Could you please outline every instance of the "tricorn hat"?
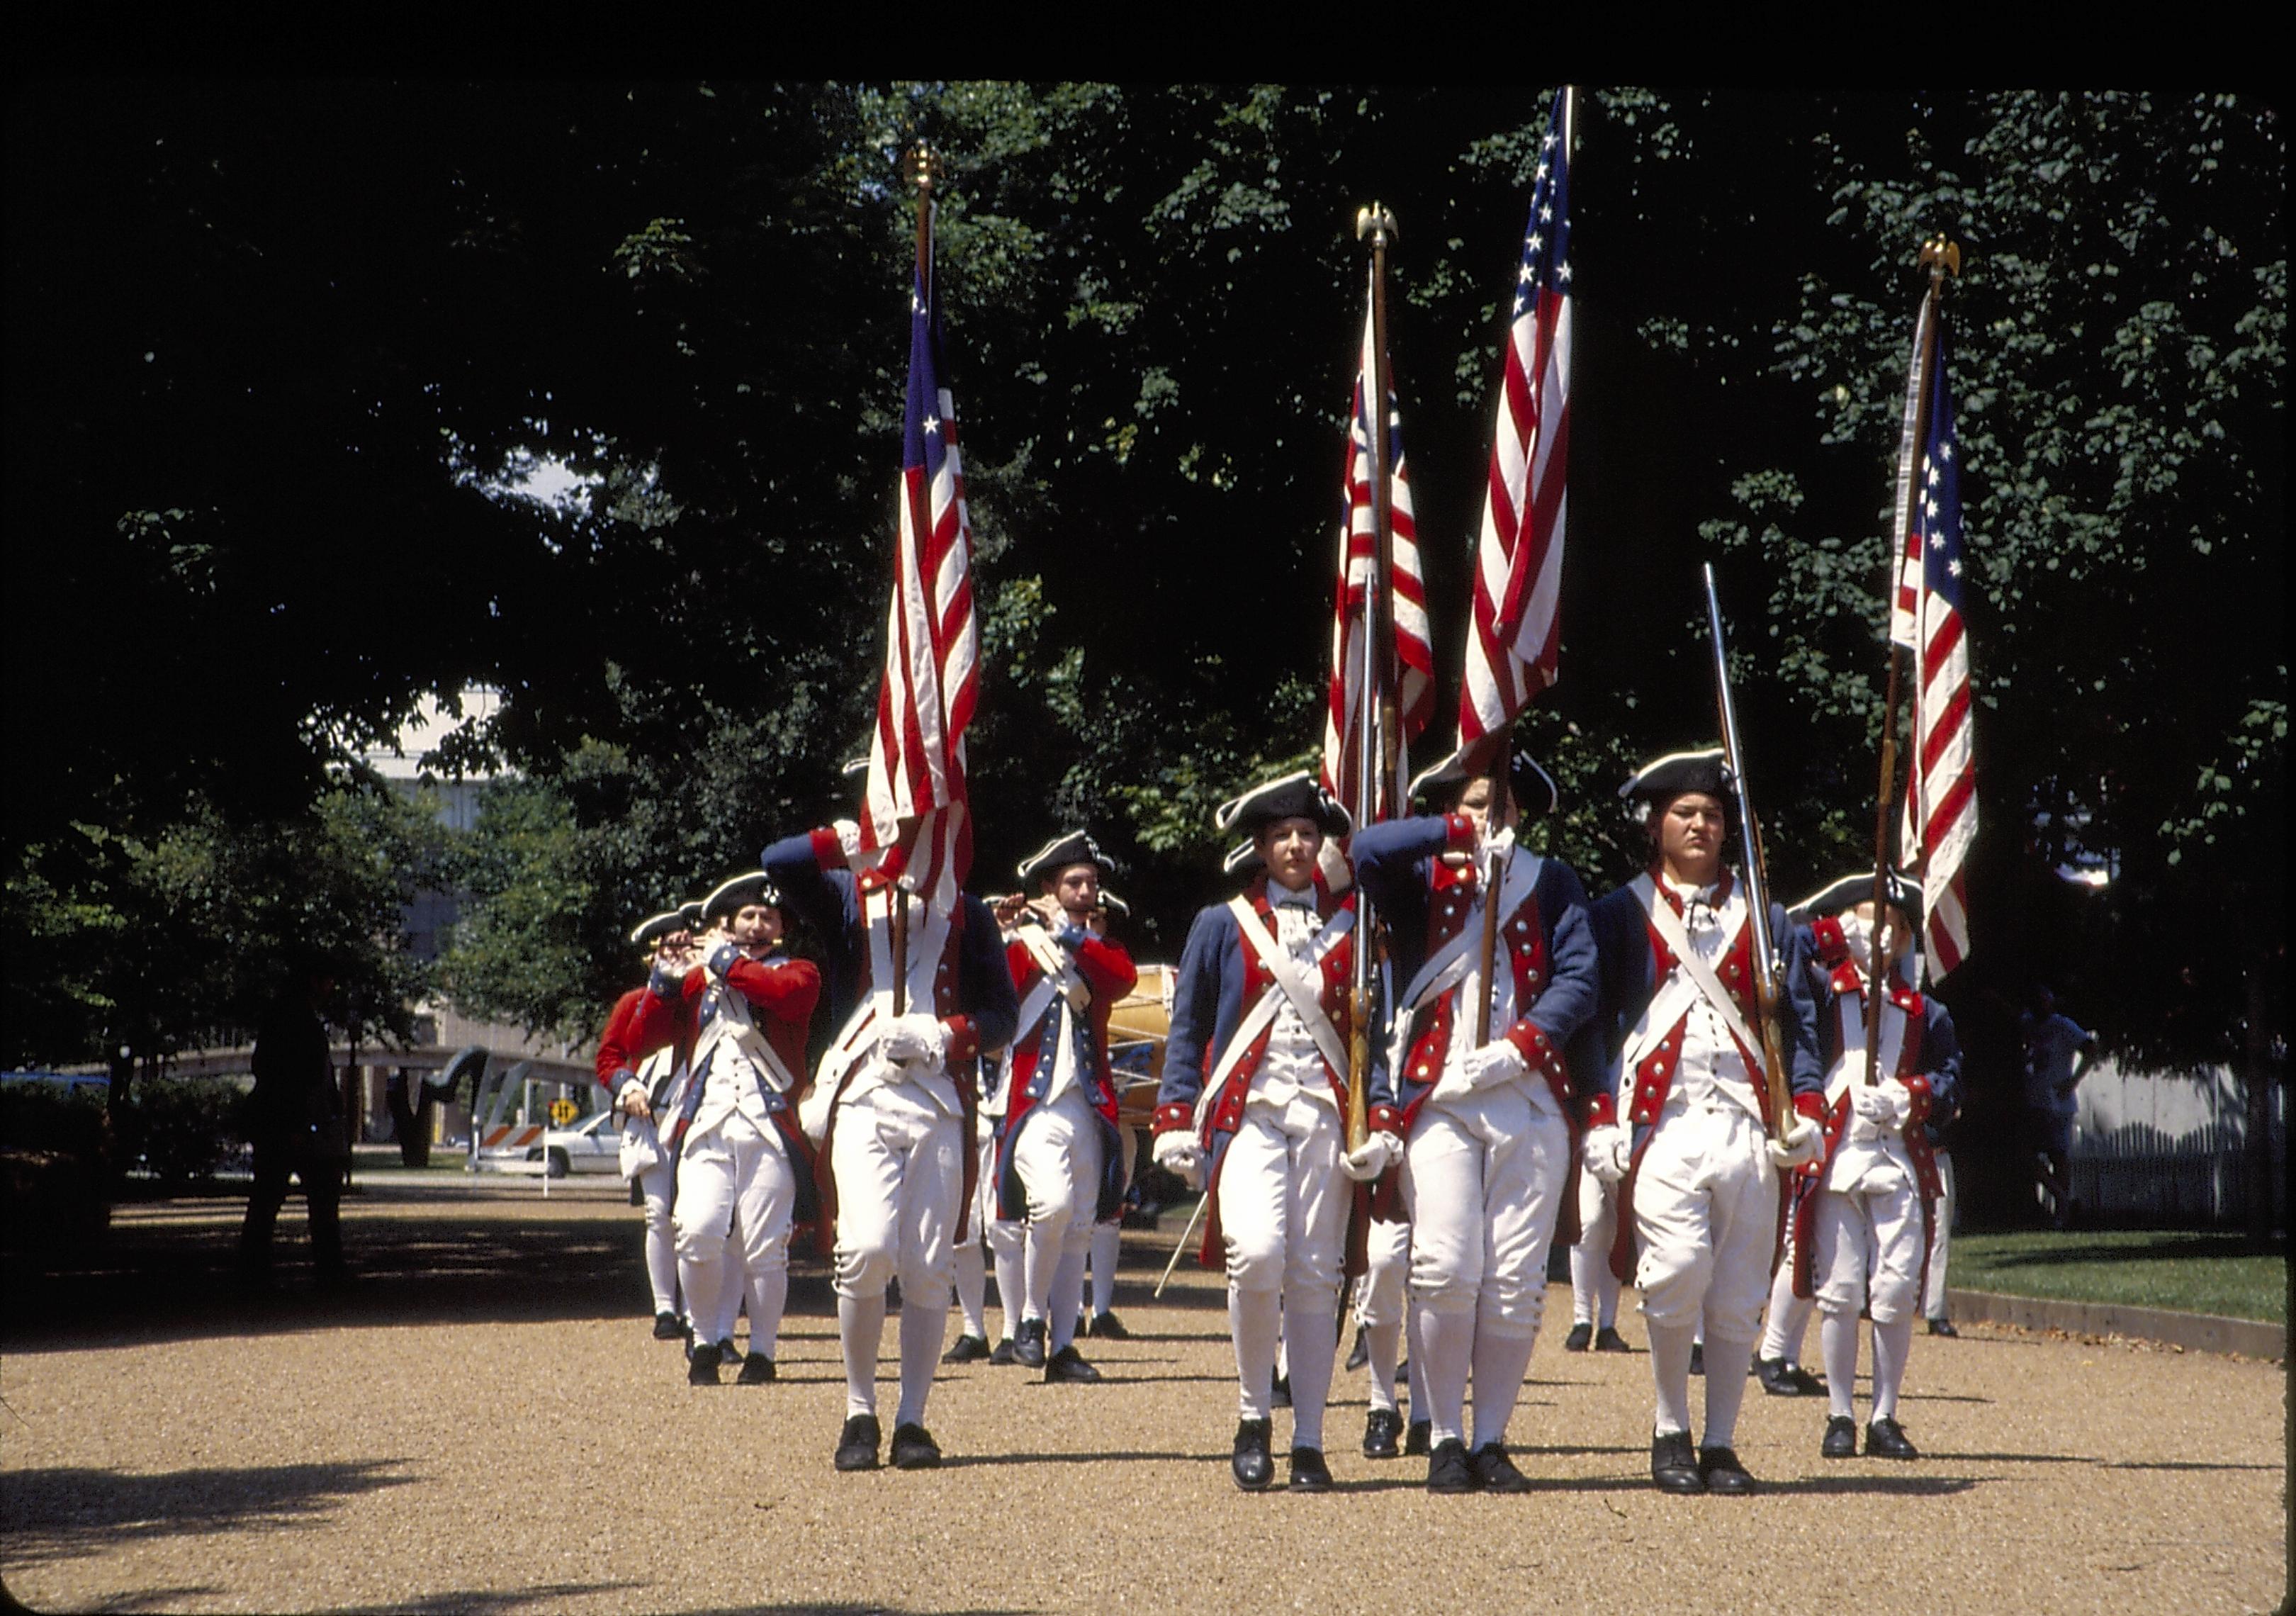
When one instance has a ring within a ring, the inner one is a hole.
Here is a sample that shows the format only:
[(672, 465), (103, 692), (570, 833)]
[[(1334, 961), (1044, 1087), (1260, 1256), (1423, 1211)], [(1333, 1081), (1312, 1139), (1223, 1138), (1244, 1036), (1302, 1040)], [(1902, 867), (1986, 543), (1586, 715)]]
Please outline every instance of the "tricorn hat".
[(674, 932), (691, 929), (699, 915), (689, 915), (687, 906), (654, 915), (639, 923), (629, 934), (629, 942), (640, 948), (647, 948)]
[(1671, 753), (1647, 763), (1620, 787), (1620, 797), (1658, 804), (1689, 792), (1711, 795), (1734, 812), (1733, 785), (1721, 748)]
[(1096, 865), (1104, 874), (1114, 873), (1114, 862), (1103, 851), (1086, 831), (1077, 829), (1057, 834), (1034, 853), (1022, 859), (1016, 867), (1019, 877), (1025, 882), (1053, 879), (1070, 865), (1087, 863)]
[(779, 909), (783, 906), (782, 896), (767, 871), (756, 870), (730, 879), (710, 892), (702, 901), (702, 918), (706, 921), (732, 915), (745, 906), (757, 904)]
[[(1871, 898), (1874, 882), (1874, 872), (1869, 869), (1841, 877), (1816, 890), (1792, 906), (1791, 913), (1795, 919), (1805, 921), (1834, 915)], [(1923, 891), (1920, 885), (1903, 872), (1892, 869), (1887, 877), (1887, 901), (1907, 916), (1917, 926), (1921, 921)]]
[(1258, 785), (1220, 807), (1215, 816), (1216, 828), (1223, 832), (1234, 830), (1254, 835), (1264, 827), (1294, 816), (1313, 820), (1325, 836), (1344, 835), (1353, 828), (1349, 814), (1310, 774), (1303, 770)]
[[(1550, 814), (1559, 806), (1559, 791), (1554, 779), (1526, 747), (1519, 743), (1512, 748), (1506, 760), (1510, 791), (1522, 820), (1529, 821)], [(1468, 768), (1464, 747), (1422, 773), (1411, 782), (1408, 795), (1414, 799), (1462, 791), (1472, 777)]]

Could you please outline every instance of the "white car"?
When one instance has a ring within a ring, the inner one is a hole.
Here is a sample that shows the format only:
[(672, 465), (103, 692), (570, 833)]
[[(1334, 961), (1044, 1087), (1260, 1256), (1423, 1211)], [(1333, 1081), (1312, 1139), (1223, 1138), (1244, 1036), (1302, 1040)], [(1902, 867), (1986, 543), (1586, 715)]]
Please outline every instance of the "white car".
[(548, 1177), (562, 1177), (570, 1173), (619, 1173), (620, 1114), (611, 1111), (602, 1111), (584, 1119), (570, 1128), (545, 1128), (542, 1144), (528, 1147), (525, 1161), (533, 1163), (546, 1161)]

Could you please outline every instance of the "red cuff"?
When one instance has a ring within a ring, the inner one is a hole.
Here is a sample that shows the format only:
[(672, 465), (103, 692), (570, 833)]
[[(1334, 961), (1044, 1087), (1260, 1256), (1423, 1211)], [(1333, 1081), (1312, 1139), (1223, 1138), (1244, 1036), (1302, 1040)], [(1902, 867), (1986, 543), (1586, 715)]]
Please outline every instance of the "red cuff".
[(1463, 814), (1453, 812), (1443, 816), (1446, 828), (1445, 852), (1466, 852), (1473, 850), (1477, 844), (1477, 833), (1472, 822)]
[(1599, 1093), (1587, 1099), (1584, 1108), (1584, 1127), (1590, 1128), (1602, 1126), (1614, 1126), (1617, 1121), (1615, 1096), (1608, 1093)]
[(964, 1014), (944, 1019), (942, 1024), (948, 1033), (948, 1045), (947, 1059), (951, 1063), (972, 1059), (979, 1053), (980, 1046), (978, 1029), (973, 1018)]
[(1382, 1104), (1371, 1107), (1367, 1120), (1369, 1128), (1374, 1131), (1390, 1133), (1401, 1138), (1404, 1128), (1403, 1113), (1396, 1107)]
[(810, 839), (816, 861), (824, 870), (844, 867), (845, 862), (841, 842), (837, 832), (832, 827), (819, 827), (810, 833)]
[(1551, 1079), (1568, 1079), (1559, 1053), (1551, 1044), (1545, 1031), (1529, 1018), (1516, 1021), (1504, 1036), (1520, 1053), (1531, 1071), (1547, 1075)]
[(1160, 1105), (1153, 1114), (1153, 1130), (1157, 1135), (1181, 1130), (1193, 1131), (1193, 1108), (1187, 1103), (1175, 1102)]
[(1848, 944), (1837, 916), (1821, 916), (1812, 923), (1815, 956), (1825, 967), (1831, 968), (1848, 962), (1849, 956)]
[(1796, 1112), (1815, 1121), (1823, 1121), (1824, 1117), (1824, 1107), (1823, 1095), (1813, 1093), (1802, 1093), (1792, 1096), (1792, 1107)]

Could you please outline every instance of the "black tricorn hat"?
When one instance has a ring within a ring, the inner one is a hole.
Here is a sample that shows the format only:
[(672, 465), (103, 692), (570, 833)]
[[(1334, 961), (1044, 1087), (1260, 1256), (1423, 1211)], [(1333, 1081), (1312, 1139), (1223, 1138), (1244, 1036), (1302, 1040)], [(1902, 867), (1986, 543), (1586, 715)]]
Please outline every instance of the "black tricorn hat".
[(654, 915), (639, 923), (629, 934), (629, 942), (641, 948), (648, 947), (672, 933), (691, 929), (699, 918), (699, 912), (689, 914), (689, 908), (698, 911), (698, 906), (682, 906), (678, 908)]
[(1114, 873), (1114, 862), (1103, 851), (1086, 831), (1077, 829), (1057, 834), (1034, 853), (1022, 859), (1016, 867), (1019, 877), (1025, 882), (1051, 880), (1070, 865), (1087, 863), (1096, 865), (1104, 874)]
[(1734, 813), (1735, 805), (1732, 781), (1720, 748), (1667, 754), (1646, 764), (1620, 787), (1620, 797), (1658, 804), (1689, 792), (1712, 796)]
[[(1815, 891), (1793, 906), (1790, 913), (1796, 918), (1806, 921), (1837, 914), (1871, 898), (1874, 882), (1874, 872), (1869, 869), (1842, 877)], [(1921, 920), (1923, 893), (1920, 884), (1900, 871), (1891, 870), (1887, 878), (1887, 900), (1918, 927)]]
[(710, 892), (702, 901), (702, 918), (706, 921), (732, 915), (749, 905), (761, 905), (779, 909), (783, 906), (782, 896), (767, 871), (757, 870), (732, 878)]
[(1347, 834), (1352, 827), (1351, 816), (1305, 770), (1259, 784), (1220, 807), (1215, 816), (1216, 828), (1223, 832), (1235, 830), (1255, 835), (1262, 828), (1291, 817), (1312, 819), (1326, 837)]
[[(1528, 821), (1553, 813), (1559, 805), (1559, 790), (1554, 779), (1526, 747), (1518, 742), (1506, 757), (1509, 788), (1521, 818)], [(1422, 773), (1411, 782), (1408, 794), (1413, 799), (1439, 797), (1461, 791), (1480, 771), (1469, 771), (1466, 749), (1462, 749)]]

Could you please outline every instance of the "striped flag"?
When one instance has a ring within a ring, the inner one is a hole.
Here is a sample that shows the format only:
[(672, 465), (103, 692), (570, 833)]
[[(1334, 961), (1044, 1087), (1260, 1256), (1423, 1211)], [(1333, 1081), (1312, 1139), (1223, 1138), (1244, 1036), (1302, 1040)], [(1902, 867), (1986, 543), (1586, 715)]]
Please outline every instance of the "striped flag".
[[(1921, 874), (1925, 916), (1924, 972), (1931, 979), (1942, 978), (1959, 964), (1969, 948), (1965, 865), (1978, 822), (1971, 726), (1971, 674), (1964, 612), (1966, 583), (1958, 479), (1958, 451), (1941, 333), (1930, 383), (1926, 428), (1918, 459), (1919, 498), (1909, 501), (1908, 542), (1896, 592), (1904, 613), (1915, 679), (1913, 731), (1900, 844), (1902, 862)], [(1893, 639), (1899, 608), (1893, 601)]]
[[(1366, 400), (1379, 373), (1373, 315), (1367, 305), (1345, 459), (1329, 693), (1321, 782), (1338, 801), (1355, 811), (1362, 730), (1364, 618), (1378, 540), (1374, 494), (1371, 426)], [(1432, 663), (1424, 589), (1398, 406), (1391, 386), (1388, 394), (1386, 456), (1390, 484), (1390, 570), (1386, 621), (1392, 646), (1374, 646), (1374, 657), (1390, 665), (1396, 692), (1400, 735), (1406, 746), (1426, 728), (1433, 710)], [(1384, 800), (1373, 803), (1374, 819), (1390, 814), (1397, 805)], [(1383, 798), (1389, 785), (1382, 771), (1374, 776)]]
[(943, 914), (952, 909), (969, 871), (972, 844), (966, 790), (964, 737), (977, 701), (978, 635), (970, 577), (971, 537), (953, 401), (942, 383), (939, 332), (929, 265), (915, 276), (912, 302), (912, 339), (893, 585), (888, 614), (885, 671), (879, 701), (860, 825), (864, 863), (873, 853), (876, 882), (901, 879)]
[(1505, 734), (1533, 697), (1557, 677), (1559, 587), (1564, 544), (1570, 352), (1569, 176), (1564, 93), (1558, 91), (1541, 152), (1513, 302), (1487, 493), (1475, 563), (1459, 719), (1459, 746), (1472, 761), (1487, 750), (1479, 745), (1488, 736)]
[(1921, 414), (1924, 357), (1928, 349), (1936, 311), (1936, 298), (1933, 292), (1925, 294), (1917, 313), (1902, 420), (1894, 512), (1894, 565), (1890, 603), (1890, 638), (1910, 651), (1915, 649), (1915, 611), (1923, 566), (1923, 546), (1913, 520), (1913, 492), (1923, 451)]

